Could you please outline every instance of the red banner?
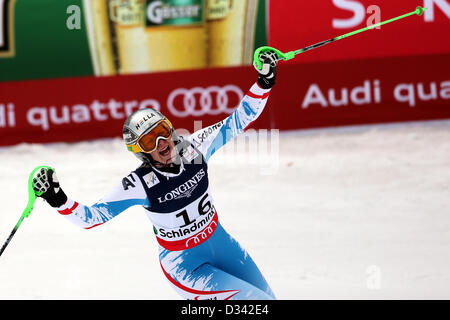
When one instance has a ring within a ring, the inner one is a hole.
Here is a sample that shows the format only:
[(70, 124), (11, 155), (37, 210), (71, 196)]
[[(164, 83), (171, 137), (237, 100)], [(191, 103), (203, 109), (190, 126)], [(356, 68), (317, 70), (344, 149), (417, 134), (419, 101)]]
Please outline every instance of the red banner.
[[(151, 107), (159, 109), (171, 120), (176, 128), (182, 128), (190, 132), (223, 119), (231, 112), (256, 79), (256, 74), (252, 67), (235, 67), (189, 71), (106, 77), (91, 77), (0, 83), (0, 145), (11, 145), (23, 142), (49, 142), (76, 141), (108, 137), (121, 136), (123, 122), (128, 115), (139, 108)], [(266, 109), (258, 120), (254, 122), (253, 127), (285, 130), (386, 122), (443, 119), (450, 119), (450, 54), (303, 64), (279, 64), (277, 84), (272, 91)]]
[(283, 130), (303, 128), (381, 123), (441, 119), (450, 119), (450, 55), (441, 55), (390, 58), (305, 64), (280, 65), (277, 86), (271, 96), (271, 109), (275, 109), (273, 121)]
[(448, 36), (450, 29), (450, 0), (399, 0), (393, 1), (371, 0), (328, 0), (326, 1), (270, 1), (269, 44), (285, 52), (298, 49), (371, 25), (414, 11), (418, 4), (429, 9), (421, 16), (414, 15), (406, 18), (328, 45), (316, 50), (302, 54), (289, 63), (340, 60), (368, 58), (450, 53), (450, 42)]
[(238, 68), (208, 69), (180, 72), (171, 72), (105, 77), (85, 77), (0, 83), (0, 145), (10, 145), (22, 142), (51, 142), (76, 141), (99, 138), (121, 136), (124, 120), (133, 112), (141, 108), (149, 107), (159, 109), (168, 116), (176, 127), (185, 129), (191, 132), (199, 126), (194, 127), (194, 121), (203, 120), (202, 126), (208, 125), (227, 117), (256, 79), (255, 71), (250, 67), (236, 67)]

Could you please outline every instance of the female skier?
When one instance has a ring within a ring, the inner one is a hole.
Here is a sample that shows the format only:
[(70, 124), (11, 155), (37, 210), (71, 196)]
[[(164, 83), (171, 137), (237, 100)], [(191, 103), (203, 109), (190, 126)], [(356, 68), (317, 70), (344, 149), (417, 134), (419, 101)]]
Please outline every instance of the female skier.
[(33, 179), (35, 191), (43, 192), (42, 197), (61, 214), (80, 227), (89, 229), (107, 222), (131, 206), (138, 205), (143, 206), (152, 223), (159, 246), (159, 257), (162, 271), (176, 291), (185, 299), (275, 299), (274, 294), (256, 265), (247, 253), (224, 229), (219, 222), (209, 187), (207, 162), (218, 149), (240, 133), (261, 114), (269, 96), (270, 90), (275, 83), (277, 56), (270, 52), (260, 56), (263, 66), (262, 70), (257, 70), (260, 76), (231, 115), (222, 121), (198, 131), (186, 138), (178, 136), (168, 119), (154, 109), (140, 109), (128, 117), (123, 128), (123, 138), (129, 151), (133, 152), (142, 162), (141, 166), (122, 179), (113, 191), (91, 206), (87, 206), (68, 198), (61, 188), (55, 173), (51, 170), (42, 169)]

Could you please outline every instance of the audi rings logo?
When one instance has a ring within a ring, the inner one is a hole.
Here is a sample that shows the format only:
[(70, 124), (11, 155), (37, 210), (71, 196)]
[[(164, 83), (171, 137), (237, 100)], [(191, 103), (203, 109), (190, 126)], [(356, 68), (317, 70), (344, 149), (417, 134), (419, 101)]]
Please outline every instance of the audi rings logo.
[(178, 117), (213, 115), (218, 115), (222, 113), (231, 114), (244, 95), (241, 89), (234, 85), (227, 85), (223, 87), (213, 86), (205, 88), (199, 87), (195, 87), (191, 89), (180, 88), (175, 90), (169, 95), (167, 103), (168, 108), (172, 114)]
[(208, 239), (210, 235), (212, 235), (216, 227), (217, 227), (217, 223), (215, 221), (211, 221), (211, 222), (205, 229), (194, 236), (186, 240), (186, 248), (190, 247), (189, 246), (189, 241), (193, 240), (194, 244), (196, 244), (200, 242), (201, 241), (199, 238), (200, 236), (202, 240)]

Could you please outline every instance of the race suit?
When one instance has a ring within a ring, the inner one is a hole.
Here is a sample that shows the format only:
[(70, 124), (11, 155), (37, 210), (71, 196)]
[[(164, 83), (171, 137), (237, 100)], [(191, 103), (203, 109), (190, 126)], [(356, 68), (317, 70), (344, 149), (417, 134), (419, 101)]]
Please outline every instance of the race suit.
[(182, 155), (183, 159), (179, 174), (163, 172), (150, 165), (143, 164), (124, 178), (113, 191), (91, 206), (84, 205), (69, 198), (65, 204), (57, 209), (59, 213), (82, 228), (89, 229), (100, 225), (110, 220), (131, 206), (138, 205), (143, 206), (153, 225), (153, 229), (159, 244), (159, 259), (164, 274), (177, 292), (186, 299), (274, 299), (275, 296), (256, 265), (247, 253), (223, 228), (219, 222), (218, 215), (209, 187), (207, 162), (216, 151), (240, 133), (261, 114), (267, 101), (270, 91), (263, 89), (255, 83), (232, 114), (222, 121), (198, 131), (183, 139), (183, 143), (187, 145)]

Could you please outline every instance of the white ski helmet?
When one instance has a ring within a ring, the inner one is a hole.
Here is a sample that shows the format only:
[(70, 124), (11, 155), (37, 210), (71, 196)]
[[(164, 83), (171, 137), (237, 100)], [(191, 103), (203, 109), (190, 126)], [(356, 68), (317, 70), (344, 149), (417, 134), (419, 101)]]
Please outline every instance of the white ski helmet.
[(170, 121), (160, 112), (150, 108), (145, 109), (140, 109), (129, 116), (126, 120), (123, 127), (123, 138), (128, 150), (132, 152), (139, 159), (144, 162), (152, 162), (152, 158), (149, 152), (144, 151), (142, 147), (138, 144), (141, 137), (155, 129), (157, 125), (163, 122), (165, 126), (169, 128), (171, 132), (171, 137), (176, 144), (178, 138)]

